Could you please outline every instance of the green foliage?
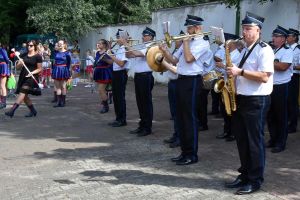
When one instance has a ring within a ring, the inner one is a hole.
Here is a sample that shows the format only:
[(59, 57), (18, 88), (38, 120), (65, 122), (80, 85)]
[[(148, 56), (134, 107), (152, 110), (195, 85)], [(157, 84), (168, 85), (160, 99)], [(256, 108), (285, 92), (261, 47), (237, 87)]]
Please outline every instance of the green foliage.
[[(240, 3), (242, 0), (223, 0), (229, 7), (234, 6), (234, 7), (238, 7)], [(259, 4), (260, 3), (262, 4), (268, 2), (269, 1), (273, 2), (273, 0), (257, 0)]]
[(96, 27), (106, 24), (109, 20), (110, 14), (104, 9), (106, 8), (101, 5), (94, 6), (91, 1), (77, 0), (57, 0), (53, 1), (39, 1), (33, 6), (27, 10), (28, 18), (28, 22), (39, 31), (39, 33), (45, 34), (48, 33), (55, 33), (61, 38), (66, 38), (72, 40), (76, 39), (81, 36), (87, 33)]
[[(125, 23), (141, 23), (150, 22), (151, 18), (151, 12), (160, 9), (211, 2), (217, 1), (215, 0), (49, 0), (0, 0), (0, 27), (2, 27), (2, 32), (0, 32), (0, 41), (8, 41), (10, 37), (14, 37), (19, 34), (31, 32), (36, 32), (44, 34), (55, 33), (60, 37), (72, 40), (78, 38), (92, 30), (100, 26), (112, 24)], [(241, 0), (224, 0), (225, 5), (237, 7)], [(261, 3), (273, 0), (256, 0)]]
[(0, 34), (0, 41), (4, 43), (4, 44), (8, 44), (9, 42), (10, 37), (13, 37), (19, 34), (30, 30), (30, 28), (25, 25), (25, 21), (27, 17), (25, 11), (28, 6), (31, 5), (32, 0), (0, 0), (0, 25), (1, 29)]

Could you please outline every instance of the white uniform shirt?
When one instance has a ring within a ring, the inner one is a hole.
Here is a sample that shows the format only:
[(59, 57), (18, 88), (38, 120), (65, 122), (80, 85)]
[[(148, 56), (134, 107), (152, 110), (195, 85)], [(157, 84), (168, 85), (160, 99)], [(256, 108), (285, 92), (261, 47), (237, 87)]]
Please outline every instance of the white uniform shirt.
[(129, 59), (126, 57), (125, 52), (125, 47), (123, 45), (116, 51), (115, 55), (117, 59), (122, 61), (126, 61), (125, 65), (122, 67), (120, 67), (117, 63), (113, 62), (113, 71), (115, 71), (126, 70), (129, 63), (128, 64)]
[[(287, 69), (288, 70), (282, 71), (275, 70), (274, 75), (274, 85), (283, 84), (289, 82), (291, 79), (292, 69), (292, 65), (290, 65), (291, 66)], [(277, 53), (275, 53), (275, 59), (277, 59), (280, 61), (278, 62), (289, 63), (291, 64), (293, 61), (293, 54), (292, 49), (289, 48), (287, 49), (283, 47), (278, 50), (277, 49), (273, 50)]]
[(179, 48), (177, 52), (174, 53), (174, 56), (179, 60), (177, 69), (177, 73), (180, 75), (198, 75), (203, 73), (205, 67), (209, 67), (211, 66), (212, 58), (212, 53), (210, 49), (209, 41), (204, 40), (203, 37), (197, 37), (190, 41), (190, 49), (192, 54), (195, 59), (195, 61), (191, 63), (187, 63), (184, 57), (183, 46), (182, 44), (180, 48)]
[[(237, 76), (236, 81), (237, 94), (252, 96), (265, 95), (270, 95), (273, 89), (273, 84), (274, 62), (274, 54), (272, 48), (268, 45), (264, 43), (260, 44), (257, 44), (241, 68), (248, 71), (255, 71), (268, 72), (273, 73), (269, 77), (267, 83), (258, 82), (246, 78), (242, 76)], [(241, 53), (239, 59), (238, 63), (240, 62), (244, 54), (249, 52), (252, 46), (248, 48), (244, 48)]]
[(293, 73), (295, 73), (300, 74), (300, 70), (298, 70), (294, 69), (295, 66), (299, 66), (300, 64), (300, 48), (299, 48), (297, 43), (293, 43), (295, 44), (290, 45), (290, 47), (293, 51), (293, 61), (292, 65)]
[(150, 72), (152, 71), (147, 62), (146, 59), (147, 48), (150, 44), (151, 43), (145, 45), (147, 46), (144, 49), (138, 50), (143, 53), (144, 57), (136, 57), (135, 62), (135, 68), (134, 66), (135, 70), (134, 69), (135, 73)]

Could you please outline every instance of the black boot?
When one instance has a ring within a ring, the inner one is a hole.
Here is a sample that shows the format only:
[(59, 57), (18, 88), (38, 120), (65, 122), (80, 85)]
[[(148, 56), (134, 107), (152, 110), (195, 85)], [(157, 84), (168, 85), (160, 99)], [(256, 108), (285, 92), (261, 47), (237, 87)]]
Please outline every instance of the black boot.
[(54, 91), (54, 97), (52, 101), (50, 102), (54, 103), (57, 103), (57, 93), (58, 92)]
[(1, 96), (0, 110), (1, 109), (6, 108), (6, 96)]
[(52, 106), (55, 108), (56, 107), (62, 107), (62, 99), (61, 95), (57, 95), (57, 101), (56, 105)]
[(15, 110), (19, 107), (19, 104), (15, 103), (14, 104), (8, 112), (5, 112), (5, 115), (10, 116), (12, 118), (14, 115)]
[(35, 117), (37, 115), (37, 111), (35, 109), (33, 105), (28, 105), (27, 107), (29, 108), (30, 112), (29, 113), (24, 116), (26, 117)]
[(103, 106), (100, 112), (102, 114), (107, 113), (109, 111), (109, 107), (107, 99), (106, 101), (102, 101), (102, 104)]
[(65, 105), (66, 99), (66, 95), (61, 95), (61, 107), (64, 107)]

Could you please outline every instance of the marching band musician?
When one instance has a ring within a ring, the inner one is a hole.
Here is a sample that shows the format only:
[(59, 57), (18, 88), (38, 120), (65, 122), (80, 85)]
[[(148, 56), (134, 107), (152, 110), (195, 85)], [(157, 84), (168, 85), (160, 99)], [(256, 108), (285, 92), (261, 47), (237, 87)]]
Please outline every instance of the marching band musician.
[(111, 58), (113, 62), (112, 83), (113, 100), (114, 104), (116, 119), (112, 122), (108, 124), (113, 127), (118, 127), (125, 126), (127, 125), (126, 118), (126, 106), (125, 93), (128, 76), (127, 75), (126, 65), (128, 64), (128, 59), (125, 54), (125, 47), (122, 42), (126, 42), (126, 39), (120, 37), (120, 32), (126, 32), (121, 29), (118, 29), (117, 34), (116, 32), (117, 44), (119, 45), (119, 49), (116, 52), (116, 54), (111, 56)]
[[(154, 79), (152, 75), (152, 70), (148, 65), (146, 59), (146, 53), (147, 49), (146, 47), (143, 49), (138, 51), (136, 50), (127, 52), (126, 55), (129, 58), (136, 58), (136, 61), (134, 71), (135, 71), (134, 78), (136, 101), (139, 113), (140, 119), (137, 129), (130, 131), (131, 134), (137, 134), (137, 136), (146, 136), (152, 133), (153, 108), (152, 97), (152, 91), (154, 84)], [(142, 33), (142, 39), (144, 43), (149, 43), (145, 46), (149, 46), (151, 41), (153, 41), (154, 37), (156, 36), (156, 32), (147, 26)], [(129, 49), (131, 48), (126, 48)]]
[(269, 132), (270, 132), (270, 139), (267, 145), (268, 148), (272, 148), (271, 153), (278, 153), (284, 150), (286, 145), (287, 135), (287, 125), (288, 121), (287, 116), (287, 108), (288, 88), (288, 84), (291, 79), (292, 70), (291, 65), (293, 61), (293, 54), (292, 50), (286, 44), (286, 39), (289, 31), (280, 26), (276, 26), (278, 27), (273, 31), (272, 35), (272, 39), (274, 47), (275, 58), (274, 63), (274, 70), (275, 68), (274, 76), (273, 91), (271, 95), (271, 104), (267, 119)]
[[(176, 93), (176, 114), (181, 145), (181, 154), (177, 157), (171, 159), (178, 165), (187, 165), (195, 163), (198, 161), (198, 119), (197, 112), (199, 109), (199, 103), (200, 93), (202, 86), (202, 77), (201, 75), (205, 67), (212, 61), (207, 60), (207, 56), (212, 58), (209, 42), (203, 39), (203, 35), (192, 39), (189, 37), (183, 38), (183, 43), (177, 52), (175, 52), (174, 56), (167, 50), (166, 45), (161, 45), (160, 47), (166, 60), (175, 66), (178, 62), (177, 69), (178, 75)], [(187, 30), (188, 34), (202, 33), (202, 25), (203, 19), (196, 16), (188, 15), (184, 25), (187, 26)]]
[(288, 122), (289, 120), (288, 127), (288, 133), (295, 133), (297, 129), (297, 125), (299, 112), (299, 106), (298, 102), (299, 92), (299, 84), (300, 64), (300, 45), (298, 45), (299, 35), (299, 31), (291, 28), (289, 28), (289, 31), (287, 39), (287, 44), (293, 51), (293, 61), (292, 66), (293, 70), (293, 74), (289, 83), (288, 94)]
[[(166, 73), (169, 80), (168, 85), (168, 98), (171, 116), (173, 120), (174, 130), (174, 132), (170, 138), (166, 139), (163, 140), (164, 143), (169, 144), (169, 145), (170, 148), (174, 148), (180, 146), (180, 139), (178, 129), (178, 125), (176, 115), (176, 90), (177, 84), (178, 74), (173, 72), (170, 70), (169, 69)], [(179, 49), (182, 44), (182, 41), (175, 41), (175, 48), (172, 53), (172, 55)], [(183, 35), (186, 34), (182, 31), (180, 31), (180, 35)]]
[(236, 193), (239, 195), (248, 194), (259, 190), (264, 179), (263, 177), (265, 164), (264, 129), (265, 118), (270, 104), (270, 94), (273, 88), (273, 68), (274, 54), (270, 46), (259, 39), (264, 18), (258, 16), (248, 12), (242, 22), (242, 30), (245, 46), (241, 53), (239, 65), (227, 68), (227, 74), (236, 77), (236, 99), (237, 109), (232, 116), (232, 133), (235, 135), (241, 164), (241, 167), (237, 170), (241, 173), (233, 182), (227, 183), (226, 182), (225, 187), (230, 188), (239, 188)]

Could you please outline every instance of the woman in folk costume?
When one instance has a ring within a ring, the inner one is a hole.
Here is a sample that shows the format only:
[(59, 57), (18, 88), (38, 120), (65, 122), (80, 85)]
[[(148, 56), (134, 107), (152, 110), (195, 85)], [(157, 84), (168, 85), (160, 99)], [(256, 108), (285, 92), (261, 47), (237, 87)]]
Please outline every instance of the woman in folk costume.
[[(38, 53), (37, 49), (37, 45), (35, 41), (32, 40), (27, 43), (28, 53), (22, 55), (22, 59), (17, 62), (16, 68), (22, 68), (20, 74), (17, 86), (16, 93), (17, 94), (19, 94), (16, 101), (13, 106), (12, 106), (8, 112), (5, 112), (5, 115), (12, 117), (13, 117), (15, 111), (24, 100), (25, 105), (26, 104), (30, 111), (25, 117), (32, 117), (37, 115), (37, 112), (34, 107), (31, 100), (28, 95), (30, 95), (29, 94), (38, 96), (42, 94), (39, 88), (37, 80), (38, 80), (39, 75), (42, 70), (42, 56)], [(28, 71), (29, 70), (30, 71), (33, 76), (33, 78)], [(27, 66), (28, 70), (26, 69)]]
[(1, 96), (0, 109), (2, 109), (6, 107), (6, 100), (7, 92), (6, 85), (7, 77), (11, 76), (10, 75), (9, 60), (7, 52), (3, 47), (1, 43), (0, 44), (0, 92)]
[(71, 54), (66, 49), (66, 45), (65, 41), (61, 40), (58, 43), (58, 51), (56, 52), (55, 59), (55, 63), (53, 67), (52, 74), (52, 79), (54, 79), (55, 88), (56, 88), (57, 101), (56, 105), (53, 106), (55, 107), (63, 107), (65, 106), (65, 102), (67, 90), (66, 86), (67, 82), (67, 81), (71, 76), (70, 70), (71, 60)]
[(107, 85), (112, 83), (112, 64), (113, 62), (110, 57), (106, 53), (108, 49), (109, 45), (108, 41), (101, 39), (97, 44), (97, 48), (98, 50), (96, 54), (95, 62), (94, 66), (95, 66), (93, 79), (99, 84), (99, 92), (101, 103), (103, 107), (100, 111), (100, 113), (105, 113), (109, 111), (108, 98), (108, 96), (106, 90)]

